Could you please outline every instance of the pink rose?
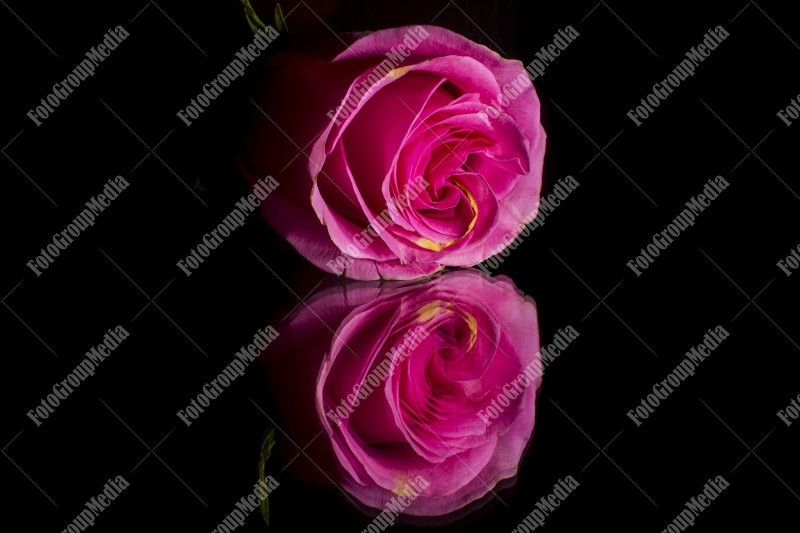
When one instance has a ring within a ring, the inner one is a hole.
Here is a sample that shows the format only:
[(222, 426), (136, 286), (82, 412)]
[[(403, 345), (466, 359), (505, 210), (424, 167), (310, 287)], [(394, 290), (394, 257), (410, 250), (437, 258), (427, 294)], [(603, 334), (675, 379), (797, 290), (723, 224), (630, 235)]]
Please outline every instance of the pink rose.
[(306, 258), (324, 270), (356, 279), (411, 279), (440, 270), (444, 266), (474, 266), (515, 238), (538, 208), (545, 140), (536, 93), (520, 61), (502, 59), (498, 54), (448, 30), (432, 26), (392, 28), (364, 35), (329, 61), (301, 52), (282, 53), (269, 60), (272, 67), (256, 92), (254, 117), (240, 167), (251, 182), (270, 173), (282, 186), (261, 205), (266, 220)]
[[(327, 457), (315, 456), (318, 465), (336, 465), (330, 476), (353, 497), (370, 508), (381, 509), (396, 495), (414, 496), (403, 513), (416, 516), (439, 516), (453, 513), (482, 498), (502, 481), (514, 477), (534, 426), (535, 396), (542, 377), (537, 315), (533, 300), (521, 294), (507, 277), (490, 278), (474, 270), (448, 272), (427, 283), (396, 283), (390, 286), (373, 283), (355, 283), (317, 293), (282, 329), (283, 348), (271, 353), (267, 369), (290, 436), (301, 447), (317, 435), (315, 446), (325, 443)], [(309, 402), (313, 389), (317, 424), (309, 424)]]

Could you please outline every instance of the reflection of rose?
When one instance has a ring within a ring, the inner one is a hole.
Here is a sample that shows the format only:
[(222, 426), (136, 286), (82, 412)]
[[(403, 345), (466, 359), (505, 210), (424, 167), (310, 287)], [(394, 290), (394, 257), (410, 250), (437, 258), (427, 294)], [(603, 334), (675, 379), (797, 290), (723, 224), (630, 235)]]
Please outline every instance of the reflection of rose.
[[(306, 358), (317, 358), (317, 351), (326, 350), (316, 382), (316, 413), (340, 473), (337, 482), (354, 497), (369, 507), (380, 509), (411, 481), (423, 479), (430, 483), (405, 511), (409, 515), (434, 516), (452, 513), (487, 494), (500, 481), (514, 476), (534, 425), (535, 395), (541, 378), (537, 372), (526, 387), (517, 387), (513, 398), (489, 424), (481, 414), (526, 367), (540, 363), (537, 315), (532, 299), (522, 296), (507, 277), (489, 278), (473, 270), (450, 272), (427, 283), (383, 285), (357, 283), (319, 293), (282, 330), (281, 339), (291, 341), (270, 372), (275, 382), (292, 378), (279, 371), (289, 365), (305, 368), (307, 377), (314, 372)], [(308, 421), (308, 414), (296, 411), (301, 408), (278, 397), (285, 418)], [(309, 383), (298, 383), (299, 391), (310, 391)], [(319, 430), (308, 433), (312, 438)]]
[(533, 217), (538, 205), (545, 138), (540, 122), (538, 98), (520, 62), (504, 59), (488, 49), (441, 27), (424, 26), (389, 29), (365, 35), (329, 62), (298, 51), (277, 55), (270, 63), (277, 68), (257, 92), (254, 102), (258, 108), (241, 167), (251, 181), (271, 173), (283, 186), (261, 206), (263, 215), (302, 255), (321, 268), (356, 279), (411, 279), (447, 266), (473, 266), (501, 247), (505, 235), (517, 236), (522, 221)]

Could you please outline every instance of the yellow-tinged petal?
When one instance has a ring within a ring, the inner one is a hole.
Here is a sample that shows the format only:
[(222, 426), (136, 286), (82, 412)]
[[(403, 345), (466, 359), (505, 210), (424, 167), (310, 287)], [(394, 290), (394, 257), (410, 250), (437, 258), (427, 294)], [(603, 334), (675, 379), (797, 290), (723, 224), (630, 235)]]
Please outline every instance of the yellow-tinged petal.
[(410, 477), (403, 475), (398, 475), (397, 480), (397, 484), (392, 490), (393, 493), (399, 496), (404, 495), (404, 489), (406, 489), (408, 481), (410, 480)]
[(464, 315), (462, 315), (462, 319), (466, 322), (470, 330), (470, 342), (469, 349), (471, 350), (476, 343), (478, 330), (476, 318), (472, 315), (464, 311)]
[(427, 238), (421, 237), (415, 241), (415, 244), (425, 249), (438, 252), (451, 244), (456, 241), (452, 241), (445, 243), (438, 243)]
[(410, 68), (409, 66), (402, 66), (404, 67), (399, 67), (392, 70), (387, 73), (387, 76), (393, 78), (398, 78), (402, 76), (407, 73)]
[(427, 304), (418, 310), (417, 314), (419, 322), (427, 322), (436, 317), (446, 305), (442, 302), (437, 300)]
[(473, 217), (467, 229), (464, 234), (465, 235), (471, 231), (475, 225), (477, 221), (478, 213), (478, 208), (477, 203), (472, 193), (465, 187), (456, 181), (454, 180), (453, 182), (467, 197), (470, 203), (471, 208), (473, 212)]

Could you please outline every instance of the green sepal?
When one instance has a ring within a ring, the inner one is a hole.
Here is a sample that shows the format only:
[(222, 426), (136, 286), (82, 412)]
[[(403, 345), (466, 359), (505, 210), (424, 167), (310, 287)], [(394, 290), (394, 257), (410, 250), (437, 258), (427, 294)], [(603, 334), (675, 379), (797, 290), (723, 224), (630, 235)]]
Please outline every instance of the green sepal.
[(252, 32), (255, 34), (267, 27), (266, 24), (261, 20), (253, 8), (249, 0), (241, 0), (244, 10), (247, 22)]
[[(275, 427), (269, 427), (262, 442), (260, 455), (258, 465), (259, 482), (266, 479), (266, 464), (271, 454), (272, 449), (275, 444)], [(269, 525), (269, 505), (268, 498), (265, 497), (260, 504), (260, 511), (265, 524)]]

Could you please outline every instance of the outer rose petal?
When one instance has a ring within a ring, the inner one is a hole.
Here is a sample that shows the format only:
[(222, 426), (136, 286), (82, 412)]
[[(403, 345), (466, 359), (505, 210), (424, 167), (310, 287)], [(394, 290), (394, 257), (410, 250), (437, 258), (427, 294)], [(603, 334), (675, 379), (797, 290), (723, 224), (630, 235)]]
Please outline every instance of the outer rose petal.
[[(267, 67), (280, 67), (258, 93), (259, 97), (254, 102), (258, 116), (252, 124), (244, 159), (238, 162), (238, 166), (250, 184), (254, 185), (259, 178), (271, 175), (281, 184), (261, 205), (260, 211), (269, 224), (313, 264), (325, 271), (333, 272), (327, 263), (340, 257), (342, 252), (331, 240), (326, 227), (321, 225), (310, 204), (312, 182), (308, 174), (308, 161), (301, 151), (308, 153), (307, 147), (330, 120), (326, 115), (327, 111), (337, 105), (352, 80), (365, 66), (354, 63), (345, 68), (327, 63), (302, 53), (287, 53), (275, 58)], [(348, 278), (365, 280), (384, 279), (411, 279), (434, 273), (442, 268), (439, 264), (429, 263), (402, 265), (398, 259), (380, 262), (356, 259), (344, 270)], [(304, 106), (304, 120), (298, 120), (295, 114), (298, 106)], [(326, 91), (318, 91), (321, 85), (326, 86)]]

